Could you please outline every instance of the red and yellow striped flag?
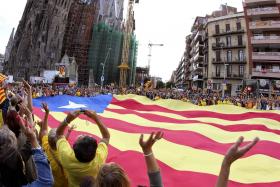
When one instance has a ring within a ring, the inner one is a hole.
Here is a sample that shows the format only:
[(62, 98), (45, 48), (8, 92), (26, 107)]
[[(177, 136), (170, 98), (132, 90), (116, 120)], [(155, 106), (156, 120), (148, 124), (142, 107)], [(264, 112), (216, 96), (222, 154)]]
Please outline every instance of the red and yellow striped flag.
[[(203, 107), (194, 106), (192, 104), (174, 100), (164, 100), (152, 101), (144, 97), (132, 95), (127, 96), (115, 96), (104, 112), (100, 115), (102, 120), (109, 129), (111, 136), (109, 151), (108, 162), (115, 162), (121, 165), (126, 171), (132, 182), (132, 186), (148, 186), (148, 181), (144, 158), (138, 142), (141, 133), (148, 134), (154, 131), (160, 130), (164, 132), (164, 139), (156, 143), (153, 149), (160, 166), (165, 186), (170, 187), (202, 187), (215, 186), (217, 178), (224, 155), (229, 147), (237, 140), (239, 136), (244, 136), (245, 140), (249, 141), (258, 136), (261, 140), (247, 155), (233, 164), (231, 170), (229, 186), (234, 187), (241, 187), (245, 186), (256, 187), (280, 187), (280, 112), (275, 111), (269, 112), (262, 112), (253, 110), (249, 110), (230, 105), (223, 105)], [(82, 115), (72, 123), (79, 127), (70, 135), (70, 140), (73, 144), (79, 134), (89, 134), (99, 139), (101, 136), (98, 128), (93, 121)], [(49, 121), (50, 127), (57, 127), (67, 114), (60, 112), (52, 112)], [(44, 114), (40, 109), (35, 108), (35, 114), (37, 118), (43, 118)]]
[(8, 77), (0, 73), (0, 83), (1, 83), (7, 79)]
[(6, 100), (6, 96), (5, 89), (4, 88), (0, 88), (0, 104), (1, 104)]

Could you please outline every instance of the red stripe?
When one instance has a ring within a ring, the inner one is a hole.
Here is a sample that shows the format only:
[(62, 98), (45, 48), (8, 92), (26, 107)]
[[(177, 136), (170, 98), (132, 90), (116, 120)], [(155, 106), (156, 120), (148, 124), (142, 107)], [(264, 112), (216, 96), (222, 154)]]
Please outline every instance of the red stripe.
[[(109, 152), (107, 162), (114, 162), (120, 165), (125, 170), (129, 177), (131, 181), (131, 185), (137, 187), (135, 186), (142, 185), (149, 186), (148, 181), (147, 172), (144, 159), (142, 154), (137, 152), (132, 151), (128, 151), (124, 152), (117, 149), (109, 145)], [(160, 167), (163, 180), (164, 186), (171, 187), (185, 187), (189, 186), (192, 187), (196, 187), (215, 186), (216, 180), (217, 180), (217, 176), (209, 174), (187, 171), (177, 171), (163, 163), (158, 161)], [(280, 182), (271, 183), (255, 184), (243, 184), (231, 181), (230, 180), (228, 186), (235, 187), (243, 187), (247, 186), (254, 187), (280, 187)], [(69, 139), (72, 144), (74, 142), (76, 137), (81, 134), (79, 132), (73, 131)], [(138, 161), (133, 163), (133, 161), (129, 162), (126, 160), (131, 160), (132, 157), (134, 161)], [(100, 139), (93, 135), (98, 141)]]
[(227, 131), (234, 132), (238, 132), (256, 130), (267, 132), (271, 132), (280, 135), (280, 130), (276, 130), (270, 129), (263, 125), (257, 124), (249, 124), (251, 125), (246, 124), (242, 124), (228, 125), (226, 126), (214, 123), (202, 122), (198, 120), (183, 120), (171, 118), (168, 117), (155, 114), (146, 113), (142, 113), (127, 109), (106, 109), (106, 111), (109, 111), (120, 114), (133, 114), (151, 121), (157, 122), (172, 123), (177, 124), (181, 124), (200, 123), (201, 125), (205, 124), (219, 128)]
[[(165, 133), (164, 138), (169, 141), (178, 144), (192, 147), (197, 149), (209, 151), (220, 154), (225, 154), (227, 150), (232, 144), (226, 144), (218, 143), (209, 138), (197, 133), (189, 131), (174, 131), (156, 128), (148, 127), (140, 127), (134, 124), (129, 123), (117, 119), (105, 118), (101, 117), (102, 120), (107, 127), (113, 129), (129, 133), (143, 133), (147, 134), (156, 131), (160, 130)], [(280, 152), (274, 150), (280, 150), (280, 144), (268, 141), (260, 141), (249, 153), (244, 156), (247, 157), (257, 154), (263, 154), (280, 160)], [(49, 116), (49, 126), (53, 128), (58, 126), (61, 123), (51, 116)], [(44, 115), (43, 111), (38, 111), (38, 109), (34, 109), (36, 115), (42, 119), (43, 119)], [(94, 122), (85, 116), (81, 115), (79, 118)]]
[(249, 112), (241, 114), (225, 114), (207, 111), (176, 111), (172, 110), (156, 105), (145, 105), (131, 99), (123, 101), (120, 101), (115, 98), (114, 97), (111, 103), (112, 104), (125, 108), (133, 110), (146, 111), (152, 111), (170, 113), (180, 115), (186, 117), (192, 118), (205, 117), (216, 118), (233, 121), (237, 121), (249, 119), (254, 118), (265, 118), (275, 120), (280, 122), (280, 116), (279, 114), (263, 112), (264, 113)]

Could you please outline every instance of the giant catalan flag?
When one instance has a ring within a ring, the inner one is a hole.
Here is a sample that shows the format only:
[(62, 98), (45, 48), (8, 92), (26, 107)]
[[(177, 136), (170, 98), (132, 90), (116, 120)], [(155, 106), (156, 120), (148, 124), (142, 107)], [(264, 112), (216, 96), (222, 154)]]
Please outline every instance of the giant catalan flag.
[[(280, 187), (280, 111), (264, 112), (245, 109), (230, 105), (225, 105), (202, 107), (195, 106), (189, 103), (173, 100), (164, 100), (152, 101), (145, 97), (133, 95), (121, 96), (106, 95), (89, 98), (62, 96), (39, 98), (34, 100), (36, 118), (43, 118), (44, 113), (40, 108), (40, 102), (47, 102), (51, 110), (49, 124), (50, 128), (57, 127), (66, 116), (68, 111), (85, 108), (97, 111), (108, 128), (111, 134), (108, 162), (115, 162), (119, 164), (127, 171), (133, 186), (148, 186), (148, 181), (144, 159), (138, 142), (140, 134), (146, 134), (160, 130), (164, 132), (164, 139), (156, 143), (154, 147), (154, 152), (161, 168), (164, 184), (167, 187), (214, 187), (224, 155), (229, 147), (241, 136), (249, 141), (258, 136), (261, 140), (247, 155), (233, 164), (231, 170), (229, 186), (234, 187), (248, 186), (253, 187)], [(79, 134), (89, 134), (98, 139), (102, 136), (94, 122), (82, 115), (72, 123), (78, 126), (70, 137), (70, 142), (74, 142)]]

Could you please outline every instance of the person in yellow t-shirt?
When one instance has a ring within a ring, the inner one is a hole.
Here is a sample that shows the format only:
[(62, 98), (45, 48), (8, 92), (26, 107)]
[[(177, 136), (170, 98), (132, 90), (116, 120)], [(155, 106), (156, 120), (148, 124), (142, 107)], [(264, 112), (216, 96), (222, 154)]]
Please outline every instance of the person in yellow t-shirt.
[[(40, 122), (39, 125), (41, 127), (39, 133), (39, 140), (41, 141), (42, 147), (44, 151), (47, 156), (51, 166), (52, 172), (54, 179), (54, 183), (53, 187), (67, 187), (68, 185), (68, 181), (63, 168), (59, 160), (58, 153), (56, 147), (56, 129), (51, 129), (51, 130), (48, 134), (48, 121), (49, 109), (47, 104), (43, 102), (42, 107), (45, 111), (45, 114), (43, 122)], [(68, 135), (66, 136), (69, 136), (71, 131), (68, 131)]]
[[(68, 178), (68, 182), (69, 186), (74, 187), (78, 187), (82, 181), (84, 177), (89, 176), (96, 178), (100, 168), (105, 162), (108, 154), (108, 146), (110, 138), (109, 131), (99, 118), (97, 114), (94, 112), (86, 110), (80, 110), (68, 114), (64, 121), (60, 125), (57, 129), (56, 134), (58, 140), (56, 145), (57, 147), (59, 158)], [(102, 139), (98, 145), (97, 142), (94, 138), (84, 135), (79, 136), (72, 148), (69, 143), (63, 135), (66, 128), (69, 123), (70, 123), (82, 113), (95, 121), (102, 135)]]

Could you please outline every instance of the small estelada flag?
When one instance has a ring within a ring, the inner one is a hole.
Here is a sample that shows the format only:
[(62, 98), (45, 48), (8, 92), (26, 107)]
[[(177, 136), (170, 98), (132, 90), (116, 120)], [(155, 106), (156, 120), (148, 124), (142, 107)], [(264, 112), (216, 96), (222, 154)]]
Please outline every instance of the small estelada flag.
[(5, 89), (4, 88), (0, 88), (0, 104), (1, 104), (6, 100), (6, 96)]
[(4, 82), (7, 78), (8, 80), (8, 77), (0, 73), (0, 83)]

